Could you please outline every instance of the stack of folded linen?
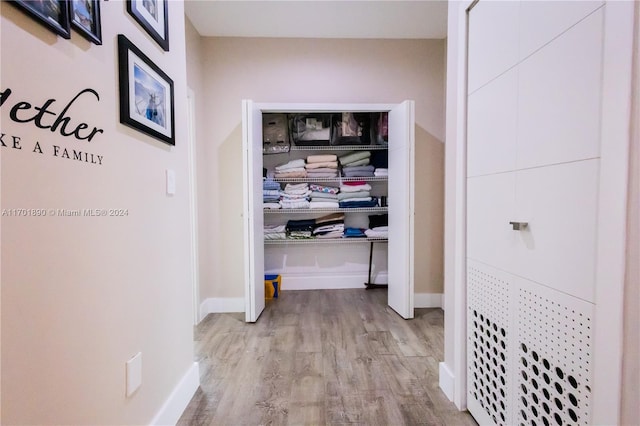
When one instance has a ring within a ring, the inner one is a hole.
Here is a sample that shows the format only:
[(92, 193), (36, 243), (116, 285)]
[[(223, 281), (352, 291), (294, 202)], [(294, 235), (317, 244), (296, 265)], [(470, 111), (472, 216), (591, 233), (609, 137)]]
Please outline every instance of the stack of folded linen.
[(338, 194), (339, 204), (340, 208), (359, 207), (371, 207), (377, 205), (377, 199), (372, 206), (372, 201), (376, 198), (370, 195), (371, 186), (363, 181), (355, 181), (353, 182), (343, 182), (340, 188), (340, 193)]
[(340, 157), (339, 159), (342, 166), (342, 172), (344, 177), (367, 177), (372, 176), (375, 169), (375, 167), (370, 164), (371, 151), (356, 151)]
[(342, 171), (344, 177), (370, 177), (374, 176), (374, 172), (375, 168), (371, 165), (367, 165), (365, 166), (343, 167)]
[(285, 225), (265, 225), (263, 229), (264, 235), (264, 240), (279, 240), (286, 239), (286, 229)]
[(382, 215), (373, 215), (369, 216), (369, 229), (364, 231), (367, 237), (372, 238), (388, 238), (388, 217), (387, 213)]
[(308, 178), (330, 178), (337, 177), (338, 171), (337, 172), (338, 166), (337, 156), (332, 154), (328, 154), (326, 155), (312, 155), (307, 157), (305, 169), (306, 169)]
[(279, 183), (274, 181), (270, 179), (266, 179), (268, 180), (263, 181), (263, 208), (268, 209), (280, 209), (279, 199), (280, 201), (280, 190), (281, 188)]
[(312, 234), (315, 224), (315, 219), (306, 219), (304, 220), (289, 220), (286, 225), (286, 231), (289, 238), (294, 239), (308, 239), (312, 238)]
[(299, 183), (297, 184), (286, 184), (284, 191), (280, 192), (281, 197), (280, 204), (282, 209), (300, 209), (309, 208), (309, 203), (308, 198), (311, 192), (307, 183)]
[(315, 221), (315, 225), (313, 229), (313, 235), (319, 239), (323, 239), (342, 238), (344, 229), (344, 219), (345, 215), (340, 213), (336, 213), (317, 218)]
[(388, 177), (388, 169), (386, 168), (376, 168), (374, 172), (374, 176), (379, 177)]
[(359, 238), (366, 237), (366, 235), (361, 228), (353, 228), (349, 227), (344, 230), (344, 237), (349, 238)]
[(319, 208), (339, 208), (338, 199), (338, 195), (339, 189), (334, 187), (325, 186), (316, 184), (310, 184), (309, 187), (311, 191), (310, 198), (311, 196), (310, 209)]
[(295, 159), (297, 160), (292, 160), (287, 163), (275, 167), (275, 178), (306, 178), (307, 174), (305, 167), (305, 159)]
[(340, 164), (343, 168), (348, 167), (366, 166), (370, 164), (371, 151), (355, 151), (339, 157)]
[(339, 208), (371, 208), (379, 206), (378, 202), (378, 198), (372, 196), (368, 201), (364, 200), (343, 200), (339, 201)]

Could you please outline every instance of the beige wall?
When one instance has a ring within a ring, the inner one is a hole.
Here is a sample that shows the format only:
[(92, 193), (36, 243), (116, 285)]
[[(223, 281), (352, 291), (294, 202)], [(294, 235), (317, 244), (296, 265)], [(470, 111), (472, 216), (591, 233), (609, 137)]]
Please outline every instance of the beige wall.
[[(193, 363), (191, 289), (189, 285), (189, 217), (187, 191), (186, 100), (183, 4), (172, 1), (169, 8), (171, 51), (165, 54), (127, 14), (125, 1), (102, 2), (103, 46), (92, 45), (74, 32), (70, 41), (57, 37), (4, 1), (1, 5), (1, 89), (11, 88), (13, 92), (1, 109), (1, 133), (21, 137), (22, 150), (2, 147), (1, 209), (35, 208), (40, 209), (128, 209), (127, 217), (2, 217), (2, 424), (148, 424)], [(177, 146), (171, 148), (119, 123), (116, 37), (122, 32), (175, 80)], [(20, 100), (38, 106), (51, 97), (57, 99), (51, 109), (58, 111), (81, 89), (92, 88), (100, 94), (100, 101), (84, 96), (68, 111), (73, 123), (86, 122), (105, 130), (88, 143), (9, 119), (9, 109)], [(139, 351), (143, 353), (142, 386), (131, 398), (125, 398), (125, 362)], [(99, 166), (53, 156), (53, 145), (103, 155), (103, 164)], [(169, 197), (165, 192), (165, 169), (177, 171), (177, 194)], [(44, 154), (31, 152), (37, 140)]]
[[(199, 189), (200, 210), (201, 227), (200, 237), (208, 240), (210, 245), (200, 253), (201, 300), (211, 297), (243, 297), (242, 200), (242, 160), (241, 99), (251, 99), (257, 102), (395, 103), (408, 99), (416, 100), (417, 201), (416, 264), (416, 292), (442, 293), (442, 278), (444, 127), (444, 40), (345, 40), (309, 39), (202, 38), (200, 55), (204, 58), (204, 90), (196, 95), (204, 98), (204, 113), (200, 115), (204, 125), (198, 139), (199, 161), (208, 169), (199, 173), (207, 187)], [(211, 223), (201, 228), (205, 220)]]

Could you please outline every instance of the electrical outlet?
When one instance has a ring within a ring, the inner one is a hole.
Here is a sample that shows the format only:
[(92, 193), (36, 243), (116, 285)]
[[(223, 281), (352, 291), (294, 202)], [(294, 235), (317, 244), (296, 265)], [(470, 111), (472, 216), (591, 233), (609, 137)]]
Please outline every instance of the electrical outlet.
[(141, 386), (142, 382), (142, 355), (140, 351), (136, 355), (126, 362), (126, 396), (129, 397), (135, 393), (137, 389)]

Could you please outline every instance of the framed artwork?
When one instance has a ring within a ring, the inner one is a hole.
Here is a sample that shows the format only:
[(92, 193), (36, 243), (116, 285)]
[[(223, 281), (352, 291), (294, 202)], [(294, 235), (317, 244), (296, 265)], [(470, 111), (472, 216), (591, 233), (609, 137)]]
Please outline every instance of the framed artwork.
[(102, 45), (101, 34), (100, 5), (99, 0), (70, 0), (71, 25), (84, 37), (97, 45)]
[(120, 122), (171, 145), (175, 145), (174, 112), (174, 87), (173, 80), (168, 76), (130, 41), (121, 33), (118, 38), (119, 74), (120, 108)]
[(24, 12), (41, 23), (50, 30), (66, 39), (70, 39), (70, 32), (69, 3), (65, 0), (14, 0), (9, 2), (17, 6)]
[(165, 51), (169, 51), (168, 5), (168, 0), (127, 0), (127, 10), (133, 17)]

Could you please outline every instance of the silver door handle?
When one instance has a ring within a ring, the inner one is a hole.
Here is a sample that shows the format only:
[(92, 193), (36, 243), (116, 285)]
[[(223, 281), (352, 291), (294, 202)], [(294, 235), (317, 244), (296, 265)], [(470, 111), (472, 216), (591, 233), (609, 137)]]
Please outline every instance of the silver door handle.
[(528, 227), (528, 222), (518, 222), (510, 221), (509, 224), (512, 225), (513, 230), (523, 230)]

